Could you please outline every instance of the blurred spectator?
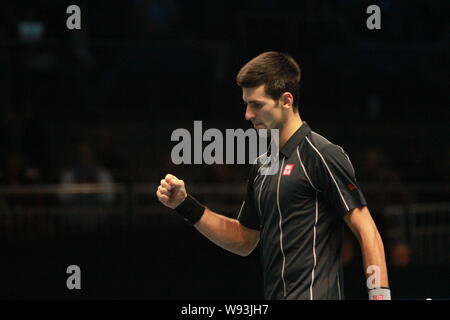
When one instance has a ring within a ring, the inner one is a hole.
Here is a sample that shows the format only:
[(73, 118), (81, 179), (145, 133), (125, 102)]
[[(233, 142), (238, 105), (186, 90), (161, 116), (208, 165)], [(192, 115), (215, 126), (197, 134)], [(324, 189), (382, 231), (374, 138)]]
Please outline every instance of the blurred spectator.
[(0, 144), (1, 150), (3, 154), (7, 153), (13, 150), (22, 150), (24, 124), (18, 112), (13, 108), (12, 104), (8, 101), (0, 101), (1, 105), (0, 106)]
[[(439, 148), (439, 150), (430, 150), (425, 142), (421, 142), (417, 137), (404, 143), (403, 148), (403, 153), (402, 170), (409, 182), (434, 182), (441, 179), (439, 167), (434, 167), (434, 163), (437, 159), (442, 165), (446, 158), (441, 153), (444, 148)], [(434, 156), (430, 158), (429, 154), (433, 154)]]
[(370, 202), (379, 204), (400, 203), (406, 203), (409, 199), (408, 191), (399, 172), (393, 170), (385, 153), (380, 148), (370, 147), (364, 153), (361, 166), (357, 173), (362, 184), (366, 184), (373, 183), (378, 188), (366, 191)]
[(428, 192), (423, 194), (421, 198), (422, 202), (441, 202), (448, 203), (450, 199), (449, 194), (450, 196), (450, 147), (445, 147), (438, 151), (433, 151), (433, 157), (431, 157), (429, 166), (427, 167), (430, 174), (429, 179), (424, 181), (426, 183), (430, 183), (435, 186), (438, 186), (438, 191)]
[[(95, 157), (94, 152), (91, 145), (86, 142), (82, 142), (77, 146), (78, 160), (65, 170), (61, 174), (60, 182), (64, 191), (64, 187), (68, 188), (68, 184), (87, 184), (91, 183), (107, 185), (111, 185), (113, 182), (113, 177), (109, 170), (97, 163)], [(115, 197), (114, 193), (96, 193), (82, 194), (62, 193), (60, 196), (60, 201), (64, 204), (80, 206), (87, 205), (110, 204), (114, 202)]]
[(24, 107), (21, 113), (23, 124), (23, 151), (26, 155), (29, 161), (31, 166), (35, 167), (38, 171), (40, 176), (39, 183), (48, 183), (51, 179), (50, 175), (52, 170), (52, 163), (50, 150), (49, 139), (45, 128), (44, 123), (36, 113), (36, 109), (35, 104), (28, 100), (24, 102)]
[(117, 141), (114, 140), (111, 131), (107, 130), (99, 130), (97, 134), (98, 140), (98, 146), (97, 153), (101, 154), (101, 158), (97, 160), (102, 162), (103, 165), (114, 173), (114, 180), (117, 182), (127, 182), (130, 178), (126, 174), (130, 172), (129, 160), (131, 159), (125, 158), (128, 152), (123, 150), (123, 148), (117, 148)]
[[(385, 205), (396, 204), (401, 204), (405, 205), (409, 204), (411, 197), (403, 180), (399, 173), (392, 168), (386, 153), (380, 149), (375, 147), (369, 147), (364, 154), (358, 175), (359, 175), (363, 190), (373, 217), (377, 224), (379, 232), (383, 238), (387, 236), (387, 231), (394, 227), (391, 223), (389, 217), (384, 212)], [(391, 247), (387, 238), (384, 246), (387, 251)], [(395, 240), (402, 236), (401, 234), (397, 234)]]
[(28, 165), (24, 156), (17, 151), (13, 151), (4, 158), (4, 162), (2, 170), (0, 174), (0, 184), (12, 186), (32, 184), (33, 183), (39, 182), (40, 177), (40, 173), (38, 169), (32, 166)]
[[(12, 151), (3, 158), (4, 162), (0, 170), (0, 185), (7, 186), (22, 186), (39, 183), (41, 178), (39, 169), (30, 165), (24, 155), (16, 151)], [(34, 206), (43, 204), (46, 200), (45, 196), (41, 194), (31, 194), (25, 195), (20, 193), (6, 196), (3, 199), (4, 205), (13, 206), (33, 205)]]
[(36, 119), (34, 113), (34, 106), (29, 100), (25, 102), (23, 110), (18, 110), (9, 103), (4, 103), (3, 108), (0, 112), (2, 121), (0, 124), (0, 151), (4, 154), (10, 154), (10, 156), (26, 159), (26, 166), (32, 169), (33, 173), (33, 177), (28, 181), (35, 183), (47, 182), (48, 180), (51, 164), (47, 137), (42, 126), (42, 122)]
[(133, 0), (132, 4), (134, 11), (134, 19), (139, 21), (142, 34), (146, 37), (156, 38), (160, 38), (164, 37), (169, 38), (179, 35), (177, 33), (181, 31), (184, 28), (177, 28), (177, 24), (180, 18), (180, 14), (177, 2), (172, 0)]
[(391, 262), (392, 265), (398, 267), (407, 267), (411, 262), (411, 248), (407, 243), (403, 242), (399, 242), (395, 244), (391, 250), (391, 254), (390, 258)]

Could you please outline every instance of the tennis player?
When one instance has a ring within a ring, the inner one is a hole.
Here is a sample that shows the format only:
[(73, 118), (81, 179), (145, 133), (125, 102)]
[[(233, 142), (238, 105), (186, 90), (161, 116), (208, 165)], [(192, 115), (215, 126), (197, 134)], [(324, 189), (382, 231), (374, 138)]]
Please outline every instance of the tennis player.
[[(356, 181), (354, 169), (348, 155), (343, 149), (312, 130), (308, 123), (301, 119), (298, 106), (300, 75), (300, 67), (292, 57), (278, 52), (265, 52), (254, 58), (241, 68), (237, 76), (237, 84), (241, 87), (246, 108), (245, 117), (257, 129), (279, 129), (279, 153), (275, 155), (263, 155), (257, 159), (251, 169), (248, 180), (246, 196), (235, 220), (210, 210), (189, 194), (185, 182), (170, 174), (162, 179), (156, 193), (160, 202), (177, 212), (207, 238), (222, 248), (242, 256), (248, 256), (260, 242), (264, 280), (264, 298), (269, 299), (344, 299), (344, 288), (341, 255), (344, 221), (350, 228), (360, 242), (364, 269), (367, 278), (369, 300), (390, 300), (390, 292), (383, 243), (360, 187)], [(262, 171), (273, 156), (277, 157), (280, 165), (277, 174), (263, 176)]]

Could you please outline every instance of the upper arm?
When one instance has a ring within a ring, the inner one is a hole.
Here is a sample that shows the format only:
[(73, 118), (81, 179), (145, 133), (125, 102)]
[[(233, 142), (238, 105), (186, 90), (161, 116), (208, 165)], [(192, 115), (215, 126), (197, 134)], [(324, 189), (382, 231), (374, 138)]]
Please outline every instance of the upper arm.
[(330, 145), (323, 149), (314, 148), (315, 155), (311, 177), (315, 186), (321, 193), (328, 204), (341, 216), (355, 208), (367, 205), (365, 198), (356, 180), (354, 169), (348, 156), (342, 148), (336, 145)]
[(361, 237), (368, 233), (376, 232), (377, 230), (375, 223), (373, 219), (367, 206), (361, 206), (363, 207), (358, 207), (351, 210), (344, 216), (344, 220), (348, 226), (360, 241)]

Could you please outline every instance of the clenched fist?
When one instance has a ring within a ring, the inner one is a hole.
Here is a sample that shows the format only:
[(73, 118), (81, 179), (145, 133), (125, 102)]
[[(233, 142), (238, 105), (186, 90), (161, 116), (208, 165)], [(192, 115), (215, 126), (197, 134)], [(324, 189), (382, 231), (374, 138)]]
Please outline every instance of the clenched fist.
[(160, 184), (156, 192), (159, 201), (166, 206), (172, 209), (174, 209), (178, 206), (184, 201), (187, 196), (187, 192), (183, 181), (168, 173), (165, 178), (160, 181)]

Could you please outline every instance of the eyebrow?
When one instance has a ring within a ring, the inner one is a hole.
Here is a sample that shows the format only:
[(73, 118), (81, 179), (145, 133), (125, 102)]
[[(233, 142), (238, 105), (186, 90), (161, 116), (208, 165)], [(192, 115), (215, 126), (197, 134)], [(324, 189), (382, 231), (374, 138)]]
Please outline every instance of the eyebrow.
[(264, 101), (255, 100), (251, 100), (247, 101), (244, 100), (245, 103), (250, 104), (264, 104)]

